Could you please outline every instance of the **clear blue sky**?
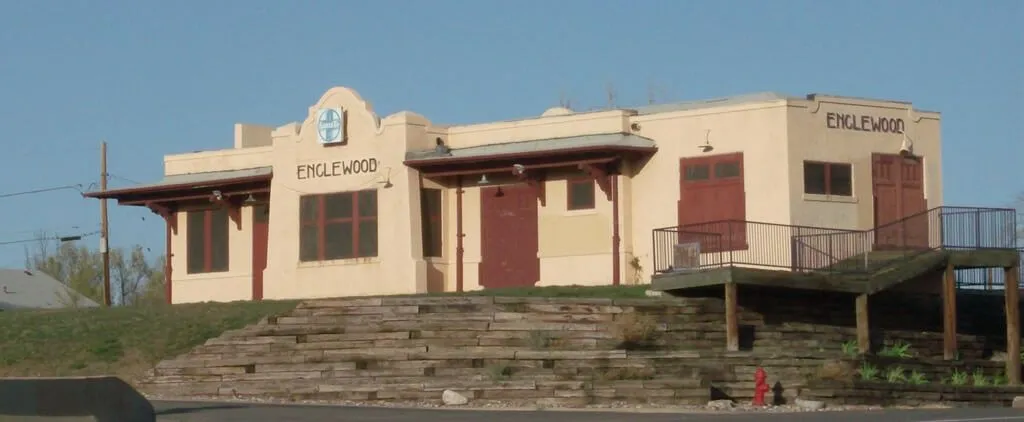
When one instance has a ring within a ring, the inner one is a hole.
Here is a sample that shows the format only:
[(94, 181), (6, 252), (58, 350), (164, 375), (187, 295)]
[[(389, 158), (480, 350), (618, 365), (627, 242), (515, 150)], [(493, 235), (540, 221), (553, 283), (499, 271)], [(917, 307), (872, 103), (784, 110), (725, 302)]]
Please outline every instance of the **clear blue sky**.
[[(331, 85), (353, 86), (382, 115), (409, 109), (440, 123), (466, 123), (537, 115), (567, 93), (579, 107), (601, 105), (607, 83), (614, 84), (621, 105), (645, 104), (649, 84), (658, 88), (657, 101), (668, 102), (770, 90), (796, 95), (817, 92), (913, 101), (917, 107), (943, 112), (944, 178), (946, 203), (1002, 207), (1024, 188), (1021, 167), (1024, 145), (1024, 3), (1017, 1), (681, 1), (526, 0), (518, 1), (204, 1), (4, 1), (0, 29), (0, 194), (69, 184), (98, 182), (99, 141), (108, 140), (112, 187), (160, 179), (163, 154), (231, 147), (233, 122), (279, 125), (304, 118), (308, 107)], [(30, 237), (35, 229), (69, 233), (98, 229), (99, 202), (81, 199), (74, 191), (0, 198), (0, 243)], [(163, 253), (162, 221), (148, 211), (111, 205), (111, 246), (141, 243)], [(0, 266), (20, 266), (23, 259), (22, 245), (0, 245)]]

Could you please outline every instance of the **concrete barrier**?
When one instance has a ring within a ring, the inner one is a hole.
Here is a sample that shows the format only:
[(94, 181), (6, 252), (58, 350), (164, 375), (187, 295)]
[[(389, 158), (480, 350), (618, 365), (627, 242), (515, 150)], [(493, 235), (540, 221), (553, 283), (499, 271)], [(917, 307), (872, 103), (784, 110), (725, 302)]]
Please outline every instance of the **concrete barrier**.
[(71, 420), (63, 418), (76, 418), (89, 417), (98, 422), (155, 422), (156, 416), (152, 404), (129, 384), (117, 377), (104, 376), (100, 377), (28, 378), (0, 378), (0, 421), (21, 420), (31, 420), (40, 421), (50, 417), (54, 420)]

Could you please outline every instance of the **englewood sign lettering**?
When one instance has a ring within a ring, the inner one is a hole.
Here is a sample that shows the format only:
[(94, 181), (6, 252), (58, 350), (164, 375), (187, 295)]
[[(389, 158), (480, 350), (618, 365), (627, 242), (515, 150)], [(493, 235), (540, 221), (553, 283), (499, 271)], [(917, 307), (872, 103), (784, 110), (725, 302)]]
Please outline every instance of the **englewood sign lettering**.
[(905, 129), (905, 123), (903, 119), (899, 118), (894, 118), (880, 117), (842, 113), (828, 112), (826, 116), (827, 127), (833, 129), (839, 129), (869, 132), (887, 133), (902, 134)]
[(299, 164), (297, 167), (297, 178), (301, 180), (358, 174), (371, 173), (377, 172), (378, 162), (376, 158), (364, 158), (362, 159), (344, 160), (306, 164)]

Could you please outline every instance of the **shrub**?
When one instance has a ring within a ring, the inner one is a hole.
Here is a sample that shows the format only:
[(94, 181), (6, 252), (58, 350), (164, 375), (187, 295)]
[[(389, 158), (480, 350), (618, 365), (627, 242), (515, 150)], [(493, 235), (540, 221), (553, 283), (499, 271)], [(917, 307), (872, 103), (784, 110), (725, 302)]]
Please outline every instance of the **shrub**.
[(852, 357), (857, 357), (859, 354), (859, 350), (857, 342), (853, 340), (845, 342), (841, 345), (842, 352), (845, 356)]
[(863, 381), (872, 381), (876, 378), (879, 373), (878, 368), (871, 364), (867, 362), (863, 362), (861, 366), (858, 370), (858, 373)]
[(887, 382), (892, 383), (903, 383), (907, 381), (905, 373), (905, 369), (901, 366), (897, 365), (889, 368), (885, 371), (885, 378)]
[(659, 336), (658, 325), (658, 321), (652, 316), (635, 312), (626, 312), (618, 315), (614, 321), (612, 327), (613, 333), (620, 343), (619, 348), (630, 350), (633, 349), (642, 349), (654, 347)]
[(913, 355), (910, 351), (911, 344), (898, 339), (893, 345), (885, 347), (879, 352), (879, 356), (901, 358), (911, 358)]
[(907, 379), (907, 383), (914, 385), (923, 385), (929, 383), (925, 375), (916, 370), (913, 370)]

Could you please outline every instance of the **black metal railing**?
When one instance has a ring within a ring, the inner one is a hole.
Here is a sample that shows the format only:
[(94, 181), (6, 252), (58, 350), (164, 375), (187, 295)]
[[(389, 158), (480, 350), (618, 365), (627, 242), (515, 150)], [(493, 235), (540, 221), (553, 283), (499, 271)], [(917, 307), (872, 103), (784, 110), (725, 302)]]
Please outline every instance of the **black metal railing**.
[[(1015, 248), (1016, 212), (1011, 209), (964, 207), (939, 207), (864, 231), (728, 220), (654, 229), (653, 234), (654, 271), (659, 273), (687, 268), (695, 270), (734, 265), (789, 269), (797, 271), (868, 273), (901, 260), (905, 260), (933, 250), (944, 249), (1000, 249)], [(695, 248), (700, 250), (696, 256), (691, 256)]]
[[(788, 239), (850, 233), (854, 231), (847, 230), (734, 220), (723, 220), (676, 227), (659, 228), (653, 231), (654, 268), (656, 272), (663, 272), (686, 269), (702, 269), (733, 265), (743, 265), (778, 268), (793, 269), (793, 255), (796, 247)], [(676, 258), (678, 254), (684, 253), (699, 247), (699, 261)], [(819, 250), (814, 252), (824, 257), (830, 256), (829, 250)], [(814, 249), (810, 246), (804, 249), (809, 251)]]
[[(956, 270), (956, 282), (959, 289), (971, 290), (992, 291), (1004, 290), (1006, 286), (1006, 273), (1004, 269), (998, 268), (972, 268), (966, 269)], [(1018, 282), (1021, 289), (1024, 289), (1024, 267), (1020, 267), (1018, 277)], [(1024, 263), (1024, 247), (1018, 250), (1020, 260)]]

